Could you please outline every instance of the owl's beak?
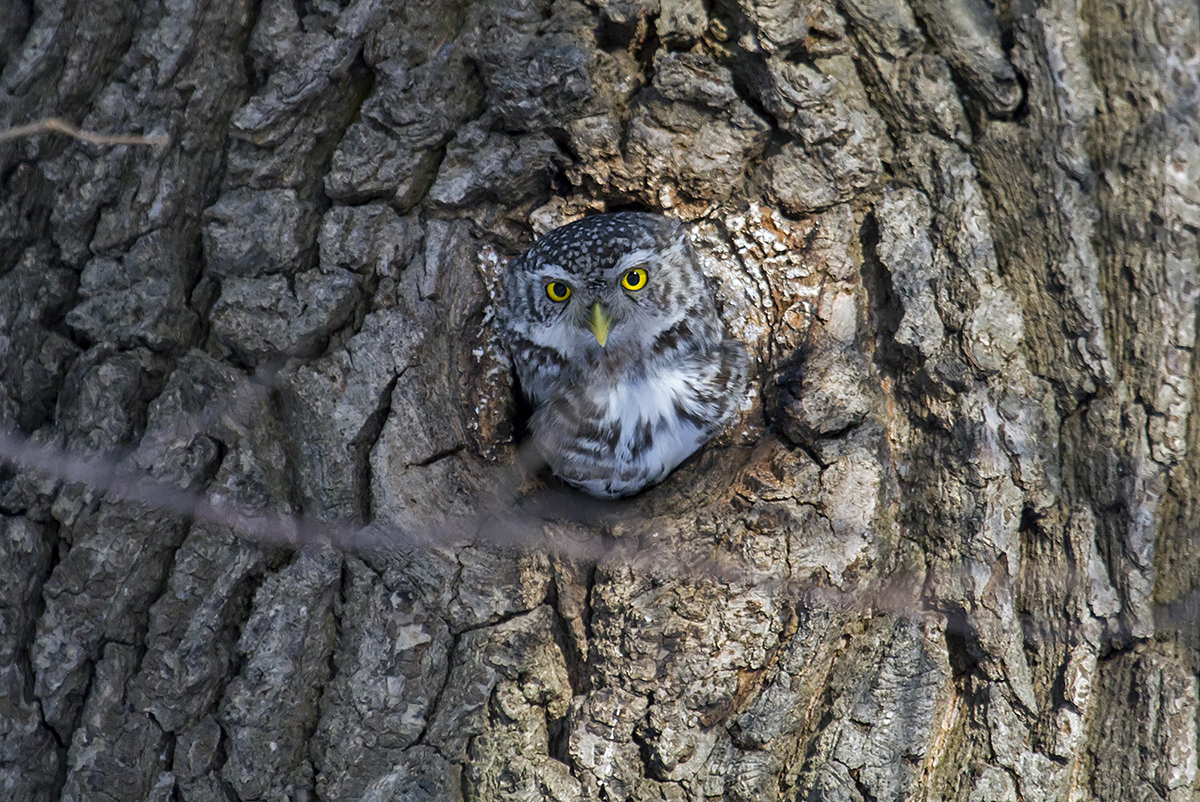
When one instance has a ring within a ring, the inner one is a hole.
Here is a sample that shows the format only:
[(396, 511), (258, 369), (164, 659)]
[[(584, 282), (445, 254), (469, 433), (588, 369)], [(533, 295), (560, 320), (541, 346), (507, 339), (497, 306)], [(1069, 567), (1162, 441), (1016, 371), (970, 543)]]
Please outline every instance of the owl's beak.
[(598, 302), (592, 306), (589, 323), (591, 330), (595, 336), (597, 341), (602, 348), (605, 347), (611, 324), (611, 320), (601, 304)]

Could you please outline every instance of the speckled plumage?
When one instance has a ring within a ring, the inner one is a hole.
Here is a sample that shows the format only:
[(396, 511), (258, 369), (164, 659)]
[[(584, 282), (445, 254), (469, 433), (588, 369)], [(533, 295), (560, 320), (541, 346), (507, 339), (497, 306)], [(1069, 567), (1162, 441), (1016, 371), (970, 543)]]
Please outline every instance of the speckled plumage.
[[(534, 443), (553, 471), (567, 482), (599, 497), (628, 496), (658, 482), (732, 420), (746, 386), (746, 353), (741, 343), (727, 336), (711, 293), (681, 224), (659, 215), (627, 212), (591, 216), (551, 231), (511, 265), (506, 279), (503, 315), (513, 359), (522, 388), (534, 406), (530, 426)], [(639, 266), (648, 273), (644, 288), (633, 291), (621, 287), (622, 276)], [(546, 292), (551, 281), (570, 286), (570, 298), (556, 303)], [(596, 303), (610, 322), (606, 338), (596, 332)]]

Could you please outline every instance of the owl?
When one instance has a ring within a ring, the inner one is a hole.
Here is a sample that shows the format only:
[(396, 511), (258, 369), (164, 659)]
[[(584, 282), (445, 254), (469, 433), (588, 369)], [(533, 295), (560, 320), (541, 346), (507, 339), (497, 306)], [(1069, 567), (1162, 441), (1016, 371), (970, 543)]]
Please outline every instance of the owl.
[(572, 485), (598, 497), (626, 497), (661, 481), (678, 465), (731, 422), (746, 390), (747, 359), (744, 345), (726, 334), (710, 289), (681, 224), (655, 214), (624, 212), (590, 216), (549, 232), (508, 268), (501, 317), (520, 384), (534, 408), (529, 425), (534, 445), (556, 475)]

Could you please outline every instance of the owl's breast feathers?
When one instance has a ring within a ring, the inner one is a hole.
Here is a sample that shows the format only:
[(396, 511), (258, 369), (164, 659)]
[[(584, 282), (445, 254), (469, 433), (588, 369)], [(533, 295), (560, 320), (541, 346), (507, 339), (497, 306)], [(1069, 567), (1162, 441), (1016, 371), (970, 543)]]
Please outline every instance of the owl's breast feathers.
[(620, 370), (600, 364), (588, 372), (568, 371), (545, 397), (530, 391), (536, 407), (531, 425), (536, 446), (558, 476), (594, 495), (611, 497), (630, 495), (662, 480), (665, 476), (731, 421), (745, 386), (746, 357), (742, 344), (728, 339), (704, 351), (680, 352), (674, 348)]

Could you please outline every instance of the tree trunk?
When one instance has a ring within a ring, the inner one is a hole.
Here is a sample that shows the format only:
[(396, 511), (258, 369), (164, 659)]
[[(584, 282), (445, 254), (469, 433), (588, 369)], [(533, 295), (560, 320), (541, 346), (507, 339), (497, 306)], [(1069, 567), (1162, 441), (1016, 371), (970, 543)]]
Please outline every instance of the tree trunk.
[[(1193, 800), (1197, 794), (1200, 531), (1200, 425), (1192, 409), (1200, 270), (1200, 9), (1192, 0), (639, 0), (149, 0), (10, 0), (0, 23), (0, 317), (0, 457), (0, 774), (0, 796), (12, 800), (971, 800)], [(738, 424), (654, 489), (627, 501), (595, 503), (558, 484), (519, 450), (524, 416), (492, 309), (500, 274), (533, 237), (592, 210), (650, 209), (685, 220), (731, 331), (752, 353), (754, 383)], [(19, 125), (52, 118), (85, 130), (79, 137)], [(147, 136), (113, 142), (85, 132)]]

